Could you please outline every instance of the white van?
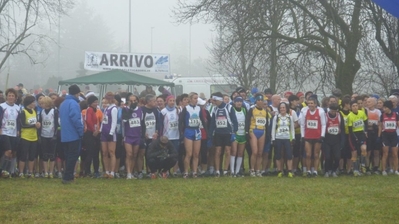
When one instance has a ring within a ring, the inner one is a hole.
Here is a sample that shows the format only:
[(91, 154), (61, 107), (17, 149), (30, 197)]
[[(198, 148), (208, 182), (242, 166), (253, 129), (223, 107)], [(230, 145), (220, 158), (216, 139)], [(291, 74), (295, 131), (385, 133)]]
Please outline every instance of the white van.
[(180, 95), (186, 93), (195, 92), (199, 94), (204, 93), (206, 98), (210, 97), (211, 93), (218, 92), (225, 94), (231, 95), (232, 91), (233, 93), (237, 87), (237, 83), (231, 78), (220, 76), (215, 76), (211, 77), (178, 77), (171, 79), (165, 79), (164, 81), (172, 82), (175, 84), (175, 88), (174, 95)]

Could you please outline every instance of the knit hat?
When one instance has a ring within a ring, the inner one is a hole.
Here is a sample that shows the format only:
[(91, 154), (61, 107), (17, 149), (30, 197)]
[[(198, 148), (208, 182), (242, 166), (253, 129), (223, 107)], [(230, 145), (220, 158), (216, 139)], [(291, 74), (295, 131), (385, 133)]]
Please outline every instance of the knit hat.
[(89, 106), (93, 103), (99, 99), (94, 95), (92, 95), (88, 97), (87, 100), (88, 106)]
[(25, 108), (32, 103), (35, 102), (35, 97), (31, 95), (28, 95), (24, 98), (23, 103), (23, 104)]
[(72, 85), (68, 88), (69, 92), (69, 95), (75, 95), (79, 93), (80, 93), (80, 88), (76, 85)]
[(391, 111), (393, 109), (393, 105), (392, 101), (387, 100), (387, 102), (386, 100), (383, 104), (383, 106), (389, 108)]
[(253, 87), (251, 91), (251, 95), (252, 93), (253, 95), (259, 92), (258, 88), (254, 87)]
[(42, 93), (40, 93), (35, 96), (36, 101), (38, 101), (40, 97), (44, 96), (42, 97), (46, 96)]
[(304, 94), (303, 92), (302, 92), (297, 92), (296, 96), (299, 98), (305, 95)]

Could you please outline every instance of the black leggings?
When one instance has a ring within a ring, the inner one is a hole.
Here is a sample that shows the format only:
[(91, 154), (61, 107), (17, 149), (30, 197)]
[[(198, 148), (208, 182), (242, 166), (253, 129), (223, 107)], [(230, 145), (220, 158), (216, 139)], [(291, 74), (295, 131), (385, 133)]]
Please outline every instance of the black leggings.
[(331, 144), (324, 143), (323, 145), (323, 149), (325, 160), (325, 172), (331, 171), (334, 172), (338, 169), (339, 163), (339, 161), (341, 157), (341, 148), (340, 150), (341, 145), (339, 141), (337, 144), (329, 145)]
[(151, 158), (147, 160), (147, 163), (152, 173), (154, 173), (158, 171), (161, 172), (165, 172), (171, 169), (176, 163), (176, 159), (172, 158), (167, 158), (163, 160), (156, 158)]
[(84, 164), (85, 173), (90, 175), (91, 171), (91, 163), (93, 162), (94, 173), (98, 173), (99, 171), (99, 155), (101, 146), (100, 143), (99, 134), (97, 137), (93, 136), (93, 132), (87, 131), (85, 132), (83, 139), (85, 147), (85, 151), (82, 155), (82, 161)]
[(20, 161), (25, 161), (29, 160), (30, 161), (34, 161), (36, 157), (37, 149), (37, 141), (30, 141), (23, 139), (21, 139), (20, 142), (20, 152), (18, 153), (18, 157)]
[(207, 141), (208, 140), (205, 139), (201, 140), (201, 146), (200, 150), (201, 158), (201, 164), (207, 164), (208, 162), (207, 163), (208, 151)]
[(42, 149), (42, 156), (41, 158), (45, 161), (46, 161), (50, 160), (51, 162), (55, 161), (56, 145), (56, 139), (42, 137), (41, 139), (41, 143), (40, 145)]

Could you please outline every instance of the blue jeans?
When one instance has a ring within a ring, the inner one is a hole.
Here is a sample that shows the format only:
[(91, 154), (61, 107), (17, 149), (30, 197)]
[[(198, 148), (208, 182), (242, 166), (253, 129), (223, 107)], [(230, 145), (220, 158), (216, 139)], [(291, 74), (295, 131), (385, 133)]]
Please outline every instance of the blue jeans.
[(66, 142), (62, 142), (65, 156), (65, 166), (66, 166), (63, 177), (63, 180), (67, 181), (71, 181), (74, 180), (74, 172), (75, 166), (79, 156), (81, 144), (81, 140), (74, 140), (76, 141)]

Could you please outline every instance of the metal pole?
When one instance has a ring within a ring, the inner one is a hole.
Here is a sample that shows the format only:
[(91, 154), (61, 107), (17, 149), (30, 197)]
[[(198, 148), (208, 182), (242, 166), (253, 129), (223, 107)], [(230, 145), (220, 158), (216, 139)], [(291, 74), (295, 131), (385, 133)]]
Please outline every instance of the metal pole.
[(151, 27), (151, 53), (153, 53), (153, 31), (154, 27)]
[[(58, 77), (61, 77), (60, 70), (60, 48), (61, 50), (60, 43), (61, 45), (60, 40), (60, 16), (61, 18), (60, 10), (58, 13), (58, 66), (57, 64), (58, 70)], [(59, 10), (61, 9), (61, 4), (59, 1)]]
[(129, 0), (129, 53), (131, 53), (131, 0)]
[(188, 75), (191, 75), (191, 24), (190, 22), (189, 31), (189, 68)]

